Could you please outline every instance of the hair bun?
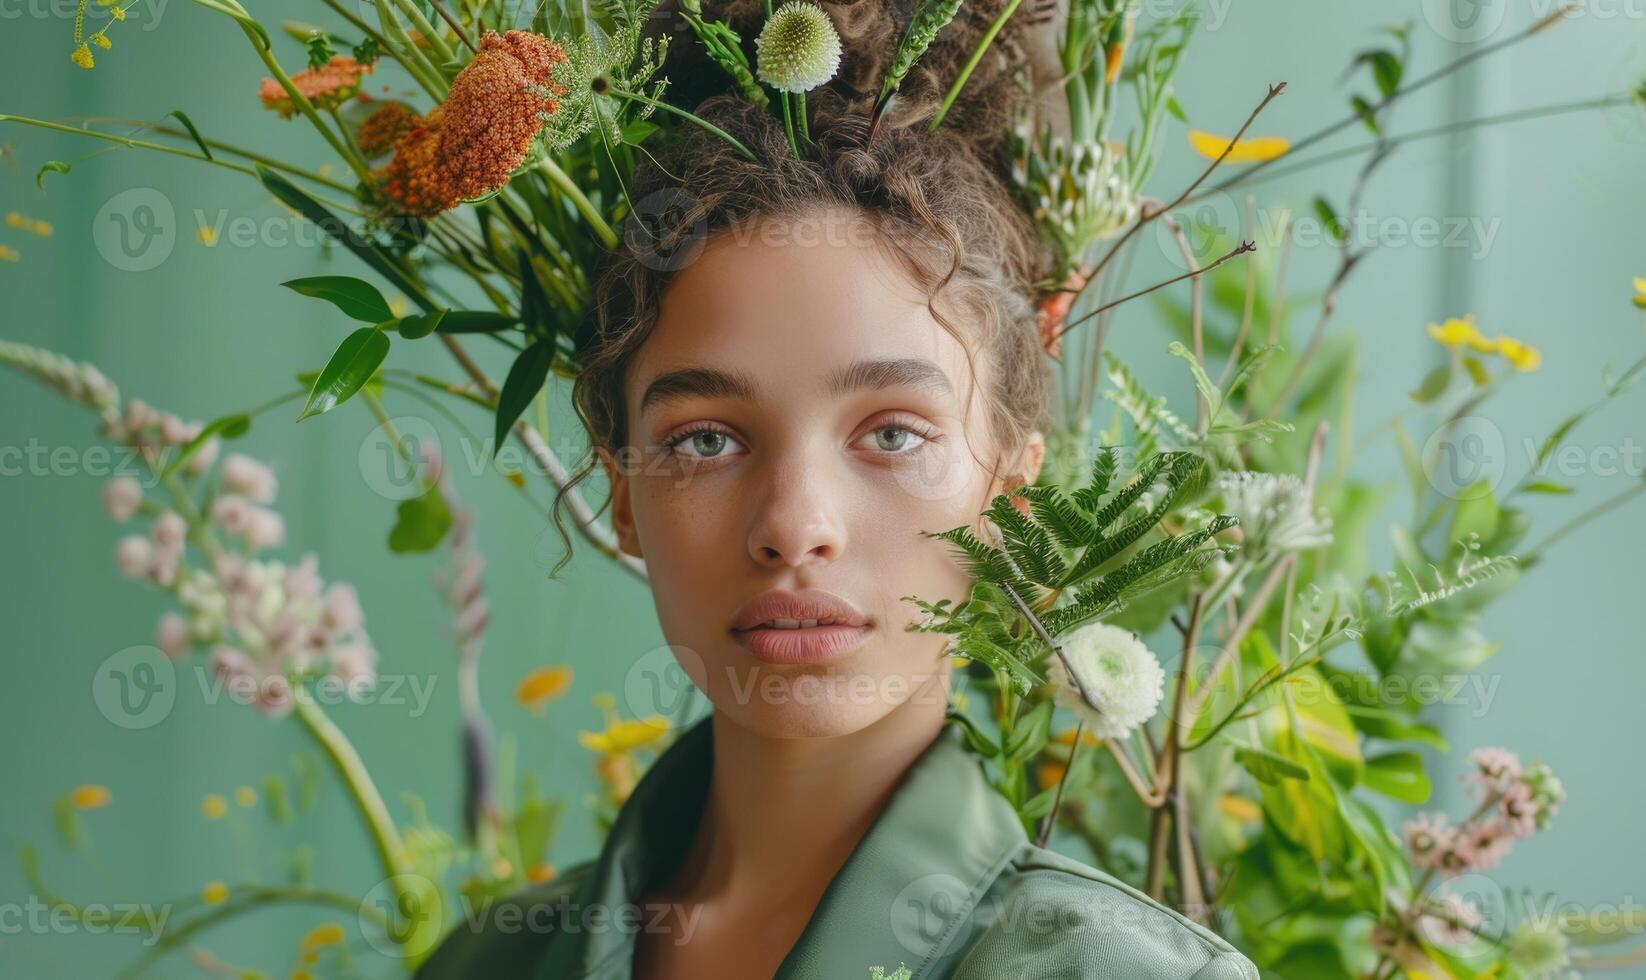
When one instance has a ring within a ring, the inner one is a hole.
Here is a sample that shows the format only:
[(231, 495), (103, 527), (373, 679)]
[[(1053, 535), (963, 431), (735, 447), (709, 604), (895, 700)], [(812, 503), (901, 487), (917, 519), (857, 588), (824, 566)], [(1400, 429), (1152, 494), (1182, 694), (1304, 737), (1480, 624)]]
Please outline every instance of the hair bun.
[[(1031, 95), (1036, 79), (1055, 63), (1050, 30), (1059, 5), (1057, 0), (1024, 0), (1024, 5), (1003, 25), (944, 118), (943, 127), (965, 139), (984, 160), (998, 161), (1009, 133), (1014, 109)], [(820, 100), (868, 117), (917, 5), (916, 0), (814, 0), (826, 11), (841, 37), (843, 48), (839, 72), (824, 87), (841, 98)], [(903, 80), (880, 125), (885, 128), (928, 124), (940, 107), (948, 89), (1009, 0), (976, 0), (964, 3)], [(693, 107), (708, 97), (732, 90), (730, 79), (708, 56), (679, 15), (679, 0), (661, 0), (671, 39), (663, 70), (670, 80), (671, 100)], [(764, 0), (700, 0), (704, 20), (723, 20), (736, 31), (753, 66), (754, 40), (766, 21)]]

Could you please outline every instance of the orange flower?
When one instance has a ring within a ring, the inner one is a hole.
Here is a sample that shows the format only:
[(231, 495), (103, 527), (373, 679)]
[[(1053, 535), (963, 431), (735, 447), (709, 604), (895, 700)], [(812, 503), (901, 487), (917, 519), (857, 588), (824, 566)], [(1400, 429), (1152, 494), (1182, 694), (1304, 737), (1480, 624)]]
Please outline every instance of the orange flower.
[[(291, 77), (294, 87), (318, 109), (334, 109), (358, 90), (361, 76), (373, 71), (374, 63), (360, 64), (351, 55), (335, 55), (324, 65), (299, 72)], [(297, 110), (288, 92), (276, 79), (264, 77), (259, 94), (265, 108), (278, 111), (283, 118), (291, 118)]]
[(110, 804), (112, 797), (107, 787), (94, 784), (77, 786), (70, 794), (70, 802), (74, 808), (82, 810), (96, 809), (106, 807)]
[(1060, 290), (1044, 295), (1037, 304), (1039, 331), (1043, 349), (1054, 360), (1060, 359), (1062, 340), (1061, 332), (1064, 328), (1067, 317), (1078, 292), (1084, 285), (1090, 274), (1090, 267), (1069, 270)]
[(377, 157), (392, 150), (399, 139), (421, 120), (418, 114), (409, 106), (402, 102), (390, 101), (378, 106), (356, 129), (356, 139), (360, 150), (368, 157)]
[(535, 94), (530, 87), (542, 86), (561, 96), (566, 90), (550, 80), (551, 67), (567, 60), (563, 49), (543, 36), (529, 31), (513, 30), (500, 34), (490, 30), (484, 33), (478, 55), (454, 78), (446, 103), (446, 119), (440, 133), (438, 157), (457, 197), (464, 200), (482, 197), (505, 185), (513, 172), (524, 162), (542, 125), (542, 115), (559, 111), (558, 99)]
[(562, 696), (570, 687), (573, 674), (572, 668), (563, 665), (536, 669), (528, 673), (517, 685), (516, 700), (524, 707), (533, 711), (540, 711), (545, 704)]
[(444, 106), (437, 106), (426, 116), (418, 120), (396, 143), (394, 156), (387, 166), (378, 172), (383, 179), (382, 192), (394, 202), (396, 209), (405, 214), (425, 217), (432, 216), (454, 207), (459, 201), (438, 161), (439, 131), (443, 120)]

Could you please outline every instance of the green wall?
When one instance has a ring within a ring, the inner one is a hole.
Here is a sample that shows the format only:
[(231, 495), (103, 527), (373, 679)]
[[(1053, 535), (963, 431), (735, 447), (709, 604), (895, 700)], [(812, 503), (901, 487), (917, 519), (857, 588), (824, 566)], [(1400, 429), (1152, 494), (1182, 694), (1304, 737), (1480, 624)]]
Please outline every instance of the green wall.
[[(98, 666), (121, 649), (148, 642), (162, 597), (116, 578), (111, 556), (121, 531), (102, 516), (84, 448), (98, 443), (92, 417), (8, 373), (0, 383), (0, 447), (73, 447), (74, 463), (0, 477), (6, 677), (0, 695), (0, 738), (8, 749), (0, 795), (0, 837), (7, 848), (37, 842), (48, 882), (64, 897), (87, 901), (165, 901), (196, 894), (205, 880), (278, 879), (277, 855), (310, 842), (318, 881), (357, 894), (373, 880), (371, 852), (338, 787), (325, 781), (314, 814), (300, 827), (271, 830), (256, 815), (209, 823), (200, 816), (200, 798), (286, 770), (307, 741), (292, 722), (272, 722), (237, 704), (204, 705), (192, 665), (179, 675), (176, 705), (160, 724), (130, 732), (109, 722), (93, 699)], [(343, 324), (325, 307), (277, 286), (298, 275), (356, 272), (352, 260), (313, 245), (252, 179), (179, 159), (120, 149), (12, 125), (0, 127), (17, 158), (0, 179), (3, 206), (55, 224), (49, 240), (0, 229), (23, 261), (0, 264), (0, 335), (94, 361), (131, 395), (190, 418), (207, 419), (281, 395), (331, 353)], [(1646, 344), (1628, 280), (1644, 274), (1641, 112), (1614, 110), (1523, 123), (1406, 148), (1372, 182), (1365, 211), (1395, 221), (1478, 218), (1496, 231), (1461, 247), (1388, 246), (1369, 259), (1343, 293), (1333, 328), (1364, 337), (1355, 440), (1368, 444), (1360, 467), (1369, 479), (1395, 472), (1391, 441), (1371, 432), (1439, 356), (1421, 328), (1446, 315), (1474, 311), (1486, 326), (1541, 346), (1546, 363), (1489, 410), (1505, 441), (1510, 481), (1526, 466), (1522, 444), (1597, 392), (1602, 368), (1628, 363)], [(1576, 534), (1487, 618), (1503, 649), (1485, 668), (1493, 696), (1436, 712), (1457, 750), (1498, 743), (1550, 762), (1571, 793), (1552, 833), (1524, 844), (1494, 878), (1499, 885), (1593, 903), (1639, 902), (1646, 847), (1635, 830), (1644, 797), (1633, 720), (1646, 679), (1637, 615), (1646, 513), (1639, 504)], [(570, 808), (552, 859), (562, 867), (592, 852), (597, 838), (581, 797), (595, 785), (576, 731), (597, 726), (594, 691), (622, 692), (629, 667), (663, 643), (642, 586), (585, 550), (552, 582), (559, 540), (535, 507), (495, 474), (473, 474), (448, 420), (401, 396), (390, 412), (425, 418), (443, 437), (464, 498), (476, 508), (493, 621), (483, 660), (483, 695), (496, 726), (518, 738), (523, 766), (563, 791)], [(382, 672), (433, 691), (429, 704), (365, 704), (336, 711), (398, 812), (410, 792), (450, 827), (458, 788), (456, 694), (445, 614), (428, 583), (438, 556), (393, 557), (384, 546), (394, 507), (373, 488), (374, 420), (355, 406), (296, 426), (291, 405), (262, 418), (239, 448), (275, 462), (292, 556), (321, 551), (321, 573), (359, 588)], [(134, 8), (93, 72), (69, 65), (71, 22), (48, 4), (0, 6), (0, 111), (60, 120), (75, 115), (154, 117), (178, 107), (216, 139), (264, 148), (308, 165), (328, 158), (319, 138), (256, 107), (260, 66), (230, 22), (188, 3)], [(1209, 8), (1178, 91), (1198, 127), (1232, 132), (1271, 80), (1290, 84), (1256, 129), (1294, 135), (1342, 112), (1342, 66), (1388, 19), (1415, 17), (1418, 71), (1461, 51), (1435, 34), (1415, 4), (1223, 2)], [(1396, 131), (1627, 88), (1641, 73), (1642, 21), (1610, 4), (1429, 91), (1397, 114)], [(142, 951), (132, 939), (47, 930), (0, 935), (0, 973), (32, 977), (110, 974)], [(1630, 474), (1602, 472), (1607, 455), (1640, 446), (1644, 394), (1637, 391), (1593, 418), (1574, 438), (1585, 454), (1579, 499), (1550, 499), (1534, 513), (1543, 528), (1640, 478), (1639, 447)], [(93, 223), (108, 201), (146, 187), (175, 211), (172, 252), (151, 270), (125, 271), (94, 242)], [(338, 915), (299, 909), (221, 929), (201, 944), (231, 962), (283, 972), (305, 927)], [(1114, 345), (1161, 391), (1181, 383), (1157, 313), (1139, 303), (1117, 321)], [(55, 844), (48, 801), (80, 782), (110, 786), (114, 806), (85, 815), (90, 854), (70, 855)], [(1304, 212), (1319, 189), (1341, 198), (1354, 168), (1346, 163), (1260, 186), (1259, 207)], [(565, 661), (577, 667), (573, 693), (536, 717), (513, 703), (513, 684), (532, 667)], [(1168, 196), (1201, 169), (1174, 125), (1151, 191)], [(253, 244), (195, 242), (196, 214), (257, 223)], [(1324, 245), (1296, 252), (1290, 279), (1299, 294), (1317, 288), (1335, 259)], [(432, 343), (398, 350), (395, 366), (452, 373)], [(0, 904), (21, 902), (27, 890), (10, 855), (0, 860)], [(37, 190), (33, 173), (47, 159), (78, 161)], [(1172, 270), (1163, 254), (1140, 260), (1136, 282)], [(556, 405), (553, 437), (575, 439), (571, 415)], [(1517, 2), (1497, 38), (1535, 16)], [(173, 958), (156, 975), (187, 975), (188, 966)], [(1441, 799), (1458, 800), (1459, 786), (1440, 778)], [(1379, 530), (1371, 554), (1385, 562), (1389, 548)], [(507, 363), (478, 347), (496, 376)]]

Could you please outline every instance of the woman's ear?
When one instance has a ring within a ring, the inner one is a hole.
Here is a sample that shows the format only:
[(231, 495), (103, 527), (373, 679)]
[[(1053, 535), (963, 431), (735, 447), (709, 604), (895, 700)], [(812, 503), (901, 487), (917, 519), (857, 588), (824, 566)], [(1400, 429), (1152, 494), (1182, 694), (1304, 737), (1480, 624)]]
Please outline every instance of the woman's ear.
[(1046, 450), (1044, 434), (1035, 428), (1027, 435), (1020, 459), (1019, 468), (1024, 475), (1024, 482), (1031, 485), (1037, 480), (1043, 464)]
[(619, 549), (624, 554), (643, 560), (634, 521), (631, 498), (629, 476), (620, 463), (619, 458), (603, 447), (597, 447), (597, 452), (611, 488), (611, 521)]

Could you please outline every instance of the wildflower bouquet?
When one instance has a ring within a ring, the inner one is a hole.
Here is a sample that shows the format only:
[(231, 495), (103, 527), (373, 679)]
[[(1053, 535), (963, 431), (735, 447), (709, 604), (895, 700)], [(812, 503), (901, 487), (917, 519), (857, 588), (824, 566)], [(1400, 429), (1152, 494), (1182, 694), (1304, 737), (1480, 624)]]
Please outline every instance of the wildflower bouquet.
[[(1298, 140), (1247, 134), (1285, 85), (1269, 86), (1231, 136), (1188, 132), (1205, 172), (1169, 199), (1144, 192), (1172, 120), (1188, 120), (1171, 89), (1196, 24), (1192, 6), (1149, 22), (1135, 0), (991, 4), (975, 24), (957, 0), (919, 0), (898, 15), (896, 53), (868, 87), (866, 139), (872, 142), (909, 88), (937, 86), (931, 130), (978, 111), (965, 89), (985, 59), (1002, 60), (1009, 27), (1032, 26), (1048, 37), (1059, 80), (1000, 132), (1015, 197), (1055, 261), (1036, 291), (1041, 342), (1059, 377), (1057, 417), (1040, 481), (995, 498), (982, 525), (938, 532), (976, 577), (964, 603), (909, 597), (965, 668), (950, 716), (1033, 835), (1081, 842), (1095, 864), (1231, 935), (1263, 966), (1291, 975), (1530, 976), (1564, 964), (1568, 944), (1631, 935), (1577, 916), (1491, 929), (1453, 883), (1496, 864), (1514, 841), (1548, 828), (1565, 792), (1547, 768), (1494, 748), (1469, 755), (1476, 810), (1454, 822), (1432, 813), (1394, 832), (1368, 797), (1421, 804), (1433, 785), (1417, 747), (1447, 748), (1414, 699), (1389, 703), (1384, 680), (1475, 669), (1493, 652), (1480, 617), (1564, 532), (1621, 500), (1604, 503), (1530, 546), (1518, 496), (1551, 491), (1531, 479), (1499, 498), (1489, 484), (1436, 487), (1432, 446), (1419, 451), (1395, 418), (1417, 516), (1394, 527), (1399, 567), (1373, 575), (1356, 547), (1378, 500), (1333, 453), (1333, 428), (1347, 412), (1353, 340), (1326, 335), (1338, 292), (1365, 256), (1324, 194), (1313, 202), (1340, 255), (1308, 333), (1294, 338), (1280, 272), (1240, 239), (1197, 253), (1175, 217), (1180, 208), (1244, 185), (1279, 161), (1308, 167), (1312, 145), (1354, 126), (1367, 133), (1366, 165), (1339, 204), (1350, 213), (1367, 178), (1405, 141), (1391, 129), (1394, 109), (1480, 53), (1409, 79), (1414, 43), (1405, 26), (1354, 58), (1355, 94), (1344, 117)], [(307, 419), (356, 400), (380, 415), (384, 393), (444, 396), (488, 412), (497, 444), (514, 437), (553, 483), (586, 542), (640, 578), (645, 567), (620, 553), (527, 409), (546, 387), (576, 375), (588, 343), (593, 275), (606, 251), (664, 240), (627, 190), (649, 147), (691, 127), (755, 154), (671, 93), (685, 85), (723, 89), (781, 120), (788, 153), (803, 159), (817, 148), (807, 97), (841, 72), (849, 51), (828, 5), (768, 2), (753, 32), (695, 0), (520, 6), (494, 0), (322, 0), (311, 12), (334, 26), (263, 22), (238, 0), (193, 0), (240, 32), (269, 75), (255, 95), (276, 125), (301, 122), (320, 134), (348, 173), (341, 179), (217, 141), (183, 112), (144, 127), (156, 140), (13, 116), (8, 121), (176, 155), (246, 174), (354, 256), (353, 271), (282, 284), (332, 306), (353, 327), (288, 399), (191, 425), (117, 399), (98, 373), (29, 347), (0, 347), (0, 357), (98, 411), (110, 438), (174, 452), (157, 462), (167, 504), (111, 484), (104, 504), (115, 519), (154, 514), (149, 533), (120, 545), (119, 569), (175, 594), (182, 610), (160, 622), (159, 648), (209, 647), (214, 671), (247, 686), (259, 711), (296, 714), (335, 765), (378, 843), (395, 914), (375, 927), (414, 965), (444, 925), (438, 886), (458, 851), (452, 837), (423, 823), (397, 828), (346, 741), (303, 694), (320, 683), (363, 684), (375, 660), (353, 592), (320, 580), (315, 559), (285, 566), (256, 556), (283, 539), (268, 471), (237, 453), (211, 474), (220, 442), (243, 435), (257, 415), (297, 398)], [(474, 648), (485, 617), (467, 525), (438, 463), (396, 443), (421, 474), (422, 494), (400, 504), (393, 548), (452, 550), (455, 572), (441, 587), (458, 616), (470, 777), (468, 843), (483, 861), (464, 889), (497, 892), (520, 884), (540, 859), (557, 811), (532, 795), (509, 815), (491, 802), (487, 734), (473, 690)], [(1455, 424), (1541, 358), (1529, 346), (1456, 317), (1430, 328), (1450, 360), (1418, 383), (1411, 407)], [(1163, 306), (1195, 394), (1192, 412), (1153, 395), (1104, 342), (1117, 306), (1181, 282), (1192, 300)], [(608, 820), (666, 727), (612, 716), (606, 732), (586, 738), (612, 794), (595, 805)], [(70, 57), (83, 70), (110, 56), (120, 0), (80, 0)], [(1180, 246), (1185, 274), (1140, 290), (1126, 284), (1127, 259), (1149, 225)], [(396, 347), (438, 343), (461, 377), (411, 375), (388, 366)], [(697, 48), (717, 78), (670, 78), (667, 57), (680, 44)], [(470, 353), (470, 344), (496, 344), (510, 360), (500, 384)], [(522, 684), (523, 701), (558, 696), (566, 677), (546, 674)], [(1541, 454), (1554, 453), (1594, 404), (1553, 426)], [(1559, 24), (1563, 8), (1490, 49), (1522, 44)], [(921, 63), (946, 45), (957, 72), (934, 80)], [(1601, 396), (1615, 398), (1646, 368), (1637, 360)], [(1163, 633), (1178, 651), (1170, 672), (1150, 646)], [(1584, 106), (1625, 105), (1641, 93), (1617, 93)], [(69, 174), (72, 163), (50, 160), (38, 176)], [(89, 35), (84, 22), (101, 9), (109, 20)]]

